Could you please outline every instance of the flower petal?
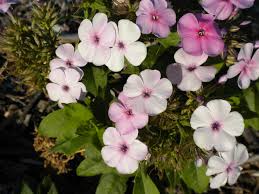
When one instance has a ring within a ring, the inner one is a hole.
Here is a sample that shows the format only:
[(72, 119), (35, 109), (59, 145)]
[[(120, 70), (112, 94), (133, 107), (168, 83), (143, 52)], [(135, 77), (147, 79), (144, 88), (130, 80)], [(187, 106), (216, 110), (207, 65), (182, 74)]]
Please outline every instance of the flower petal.
[(201, 39), (201, 46), (204, 52), (205, 53), (210, 56), (216, 56), (223, 52), (224, 48), (224, 43), (222, 39), (218, 37), (210, 36), (205, 37), (207, 38)]
[(244, 61), (239, 61), (241, 62), (238, 62), (233, 65), (229, 67), (227, 74), (227, 78), (232, 78), (238, 75), (243, 69), (243, 68), (246, 64), (245, 65)]
[(142, 33), (145, 34), (150, 34), (152, 31), (153, 27), (153, 23), (150, 19), (150, 16), (148, 15), (139, 15), (137, 18), (136, 23), (139, 27), (140, 28)]
[(228, 117), (231, 110), (231, 106), (227, 101), (219, 99), (215, 99), (217, 100), (212, 100), (206, 104), (213, 118), (214, 119), (219, 122), (223, 121)]
[(176, 62), (177, 63), (188, 66), (192, 64), (195, 64), (197, 66), (201, 65), (207, 61), (208, 57), (209, 56), (203, 53), (202, 55), (198, 56), (191, 55), (187, 53), (182, 49), (184, 48), (181, 48), (177, 50), (174, 55), (174, 58)]
[(140, 74), (141, 77), (143, 81), (144, 85), (145, 86), (151, 89), (155, 87), (159, 82), (161, 77), (161, 73), (157, 70), (153, 70), (147, 69), (143, 71)]
[(236, 141), (235, 137), (232, 136), (222, 130), (218, 134), (214, 134), (214, 145), (215, 149), (219, 152), (231, 151), (234, 147), (236, 143)]
[(155, 9), (163, 9), (167, 8), (167, 1), (165, 0), (152, 0), (152, 1), (154, 5)]
[(152, 10), (153, 12), (154, 8), (154, 3), (153, 5), (152, 1), (148, 0), (143, 0), (141, 1), (140, 1), (139, 5), (139, 9), (137, 10), (136, 15), (138, 16), (142, 14), (146, 14), (148, 12)]
[(114, 45), (116, 38), (116, 29), (114, 25), (114, 22), (109, 22), (103, 30), (101, 35), (100, 36), (100, 44), (105, 47), (110, 47), (114, 46)]
[(218, 188), (225, 185), (227, 182), (227, 177), (228, 179), (227, 173), (224, 172), (219, 174), (213, 178), (211, 178), (210, 183), (210, 188), (214, 189), (217, 188)]
[(60, 68), (59, 69), (55, 69), (51, 71), (48, 77), (50, 80), (52, 82), (57, 84), (62, 85), (66, 83), (65, 79), (66, 79), (64, 70)]
[(111, 49), (109, 48), (103, 47), (99, 47), (99, 48), (95, 50), (95, 54), (92, 62), (97, 66), (99, 66), (103, 65), (107, 63), (111, 55)]
[(200, 128), (196, 129), (193, 135), (193, 138), (196, 145), (202, 149), (209, 150), (211, 150), (213, 148), (214, 144), (214, 140), (212, 135), (211, 130), (210, 128)]
[(147, 49), (144, 43), (137, 41), (127, 46), (125, 54), (125, 56), (130, 63), (134, 66), (139, 66), (145, 59), (147, 55)]
[(106, 64), (106, 65), (110, 70), (114, 72), (118, 72), (122, 70), (124, 66), (124, 54), (121, 52), (115, 47), (114, 46), (111, 50), (111, 56), (109, 60)]
[(250, 81), (251, 83), (249, 76), (242, 72), (241, 73), (239, 76), (238, 81), (238, 85), (240, 89), (247, 89), (250, 85)]
[(72, 86), (70, 94), (75, 98), (78, 100), (84, 100), (85, 97), (87, 92), (86, 89), (85, 85), (83, 83), (79, 82), (77, 84), (73, 85), (73, 88)]
[[(201, 45), (201, 41), (197, 38), (195, 38), (190, 36), (186, 36), (182, 38), (182, 46), (185, 52), (186, 52), (191, 55), (198, 56), (202, 55), (203, 53), (202, 47)], [(191, 42), (192, 44), (189, 43)]]
[(153, 94), (160, 97), (167, 99), (168, 98), (172, 95), (173, 88), (171, 83), (168, 79), (164, 78), (162, 78), (156, 85), (153, 90)]
[(110, 127), (106, 129), (103, 135), (103, 141), (105, 145), (115, 145), (115, 146), (122, 141), (122, 139), (120, 135), (120, 134), (116, 128)]
[(197, 19), (194, 14), (190, 13), (188, 13), (181, 17), (178, 22), (177, 29), (181, 37), (192, 36), (197, 35), (196, 30), (199, 29), (199, 24)]
[(161, 23), (163, 22), (159, 23), (158, 22), (154, 24), (153, 23), (152, 30), (153, 34), (157, 36), (158, 37), (162, 38), (166, 38), (170, 33), (170, 28), (167, 24)]
[(73, 68), (67, 68), (69, 69), (65, 69), (64, 72), (66, 77), (66, 81), (67, 83), (72, 85), (77, 84), (80, 79), (81, 79), (81, 75), (80, 72)]
[(215, 67), (211, 66), (198, 66), (200, 67), (196, 67), (198, 68), (194, 70), (196, 71), (194, 71), (197, 77), (203, 82), (209, 82), (214, 79), (217, 72), (217, 69)]
[(149, 119), (147, 114), (135, 112), (133, 113), (134, 115), (131, 119), (131, 121), (132, 123), (135, 128), (140, 129), (147, 125), (148, 121), (148, 119)]
[(124, 155), (121, 159), (116, 167), (117, 171), (122, 174), (131, 174), (135, 172), (138, 168), (138, 161), (126, 155)]
[(123, 156), (115, 147), (111, 146), (104, 146), (101, 151), (101, 154), (104, 161), (108, 166), (112, 167), (116, 167), (120, 161)]
[(128, 155), (134, 159), (140, 161), (144, 160), (146, 156), (148, 153), (148, 149), (146, 145), (138, 140), (135, 140), (130, 146)]
[(161, 23), (162, 23), (169, 26), (173, 26), (176, 22), (176, 15), (173, 9), (167, 8), (169, 9), (163, 9), (163, 10), (160, 15), (161, 19), (160, 18)]
[(86, 65), (87, 63), (87, 62), (81, 55), (78, 50), (76, 50), (73, 57), (72, 58), (73, 65), (78, 67), (82, 67)]
[(110, 106), (108, 111), (108, 115), (111, 121), (116, 122), (120, 121), (119, 120), (124, 118), (124, 116), (123, 112), (124, 108), (122, 104), (117, 102), (113, 102)]
[(249, 157), (247, 149), (243, 144), (237, 144), (237, 145), (234, 150), (234, 161), (238, 164), (236, 165), (241, 165), (247, 161)]
[(129, 119), (125, 118), (123, 119), (121, 119), (115, 123), (116, 129), (118, 129), (120, 133), (120, 134), (124, 135), (132, 132), (138, 129), (138, 128), (135, 127)]
[(191, 127), (194, 129), (197, 129), (201, 127), (210, 127), (211, 123), (213, 122), (213, 118), (211, 116), (210, 112), (208, 108), (204, 106), (199, 106), (193, 113), (190, 120)]
[(128, 97), (134, 97), (138, 96), (142, 94), (143, 86), (144, 88), (142, 79), (138, 76), (134, 74), (132, 75), (128, 78), (126, 83), (123, 88), (123, 93)]
[(59, 103), (65, 103), (66, 104), (78, 102), (75, 100), (77, 99), (73, 97), (70, 93), (71, 92), (64, 92), (62, 89), (60, 96)]
[(122, 134), (121, 136), (123, 140), (129, 144), (131, 144), (135, 141), (138, 136), (138, 130), (132, 130), (132, 131), (126, 134)]
[(118, 22), (119, 36), (120, 40), (128, 44), (130, 44), (136, 41), (140, 38), (141, 33), (139, 27), (134, 23), (129, 20), (125, 19), (123, 19)]
[(53, 59), (50, 61), (50, 69), (53, 70), (61, 67), (66, 68), (67, 68), (66, 62), (64, 60), (57, 58)]
[(214, 156), (210, 157), (210, 158), (208, 162), (208, 168), (206, 172), (206, 175), (209, 176), (220, 173), (225, 171), (225, 168), (227, 164), (223, 159), (217, 156)]
[(244, 9), (252, 7), (254, 5), (254, 1), (256, 0), (231, 0), (232, 3), (237, 7), (241, 9)]
[(48, 94), (49, 98), (53, 101), (58, 101), (60, 97), (61, 93), (61, 89), (59, 85), (54, 83), (48, 83), (46, 86), (46, 87)]
[(238, 178), (240, 175), (241, 174), (239, 169), (237, 168), (235, 168), (235, 169), (231, 171), (228, 175), (228, 184), (231, 185), (235, 184), (236, 183)]
[(254, 50), (254, 45), (251, 43), (246, 43), (240, 50), (239, 55), (238, 53), (238, 58), (239, 62), (241, 60), (250, 60), (252, 58), (253, 48)]
[(183, 76), (183, 78), (180, 84), (179, 83), (177, 87), (181, 90), (184, 91), (196, 91), (200, 89), (202, 85), (202, 84), (201, 80), (196, 76), (194, 72), (190, 72), (186, 70), (184, 69), (186, 68), (182, 68)]
[(235, 136), (239, 136), (243, 133), (244, 129), (244, 120), (241, 114), (237, 112), (231, 112), (226, 118), (223, 123), (223, 130), (230, 134), (230, 135)]
[(95, 55), (96, 50), (97, 50), (95, 46), (93, 46), (90, 44), (86, 42), (80, 42), (78, 45), (78, 50), (80, 54), (85, 60), (89, 62), (93, 62)]
[(102, 13), (98, 13), (93, 17), (92, 24), (93, 22), (93, 27), (96, 32), (102, 32), (104, 28), (105, 28), (108, 22), (108, 19), (106, 14)]
[(152, 96), (144, 100), (145, 112), (147, 114), (151, 116), (157, 115), (165, 111), (167, 106), (167, 100), (164, 99), (164, 98), (157, 96)]
[(81, 23), (78, 29), (78, 35), (80, 40), (83, 41), (87, 41), (88, 43), (90, 36), (90, 32), (92, 32), (93, 28), (91, 21), (87, 19), (84, 19)]
[(56, 50), (56, 55), (60, 58), (66, 61), (67, 60), (71, 59), (73, 57), (74, 53), (74, 48), (72, 44), (63, 44), (59, 46)]

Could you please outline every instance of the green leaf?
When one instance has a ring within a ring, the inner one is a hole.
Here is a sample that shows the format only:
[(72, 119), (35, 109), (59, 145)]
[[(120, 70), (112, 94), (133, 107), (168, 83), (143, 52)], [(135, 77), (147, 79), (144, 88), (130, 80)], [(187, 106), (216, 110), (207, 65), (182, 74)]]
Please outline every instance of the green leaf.
[(248, 106), (251, 111), (256, 112), (259, 114), (259, 82), (256, 83), (256, 84), (243, 91), (245, 100), (246, 100)]
[(105, 174), (101, 176), (98, 187), (97, 186), (96, 194), (124, 194), (126, 190), (126, 183), (128, 178), (126, 177), (120, 176), (116, 174)]
[(248, 126), (249, 126), (256, 130), (259, 130), (259, 116), (256, 117), (258, 118), (245, 119), (245, 125)]
[(55, 184), (52, 184), (50, 188), (50, 189), (47, 194), (58, 194), (57, 188), (56, 188)]
[(158, 194), (160, 193), (156, 186), (153, 182), (152, 180), (149, 176), (145, 171), (144, 168), (140, 168), (137, 173), (135, 177), (135, 182), (133, 190), (133, 194)]
[(93, 116), (90, 110), (86, 107), (78, 103), (74, 103), (76, 104), (70, 104), (65, 106), (63, 109), (55, 111), (51, 113), (44, 118), (40, 124), (38, 131), (41, 135), (49, 137), (57, 138), (58, 142), (70, 139), (76, 136), (75, 132), (79, 126), (93, 118)]
[(33, 192), (28, 185), (24, 182), (22, 184), (21, 190), (21, 194), (35, 194)]
[(206, 170), (206, 166), (196, 167), (195, 163), (192, 160), (190, 163), (189, 161), (181, 173), (181, 177), (187, 186), (192, 189), (197, 193), (202, 193), (206, 191), (208, 187), (209, 181), (209, 177), (205, 175), (207, 168)]
[(176, 46), (178, 45), (180, 41), (180, 37), (177, 32), (171, 32), (167, 38), (162, 38), (158, 39), (158, 42), (163, 45), (164, 48), (168, 48), (172, 46)]
[(146, 58), (140, 67), (142, 70), (152, 68), (156, 63), (158, 58), (163, 54), (166, 49), (163, 46), (159, 45), (154, 45), (156, 46), (152, 46), (148, 48), (148, 52), (146, 53), (148, 53)]

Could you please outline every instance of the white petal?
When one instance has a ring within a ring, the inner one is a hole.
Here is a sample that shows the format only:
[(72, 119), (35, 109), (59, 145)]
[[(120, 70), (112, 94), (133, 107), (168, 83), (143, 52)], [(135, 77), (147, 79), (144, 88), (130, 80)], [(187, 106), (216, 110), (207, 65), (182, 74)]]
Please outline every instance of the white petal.
[(212, 135), (211, 130), (210, 128), (200, 128), (196, 129), (193, 135), (194, 141), (197, 146), (203, 149), (207, 150), (211, 150), (213, 148), (214, 144), (214, 140)]
[(123, 19), (118, 22), (119, 36), (120, 40), (127, 43), (128, 44), (132, 43), (136, 41), (140, 38), (141, 33), (139, 27), (134, 23), (129, 20)]
[(206, 172), (206, 175), (209, 176), (220, 173), (225, 171), (225, 168), (227, 164), (223, 159), (217, 156), (214, 156), (210, 157), (210, 158), (208, 162), (208, 168)]
[(257, 49), (253, 56), (252, 60), (255, 61), (258, 65), (259, 63), (259, 49)]
[(115, 29), (116, 30), (112, 22), (109, 22), (103, 30), (101, 35), (100, 33), (100, 44), (104, 46), (105, 47), (110, 47), (114, 46), (116, 38), (116, 33)]
[(67, 68), (66, 62), (64, 60), (57, 58), (56, 58), (50, 61), (50, 69), (53, 70), (61, 67), (66, 68)]
[(169, 98), (172, 94), (173, 88), (171, 83), (168, 79), (164, 78), (162, 78), (156, 85), (153, 90), (153, 94), (157, 96), (159, 96), (166, 99)]
[(198, 68), (194, 71), (197, 77), (203, 82), (209, 82), (214, 79), (217, 72), (217, 69), (215, 67), (211, 66), (199, 66), (201, 67), (196, 67)]
[(111, 49), (111, 56), (109, 60), (106, 64), (106, 65), (110, 70), (114, 72), (118, 72), (122, 70), (124, 66), (124, 57), (123, 53), (119, 51), (116, 47), (115, 47)]
[(214, 140), (214, 145), (215, 149), (219, 152), (231, 151), (234, 147), (236, 143), (236, 141), (235, 137), (232, 136), (222, 130), (222, 132), (221, 130), (218, 134), (214, 134), (213, 132), (214, 138), (213, 136)]
[(253, 48), (254, 50), (254, 45), (251, 43), (246, 43), (240, 50), (239, 54), (238, 55), (238, 59), (239, 61), (243, 59), (246, 60), (250, 60), (252, 58)]
[(247, 161), (249, 157), (247, 149), (243, 144), (237, 144), (237, 145), (234, 150), (234, 161), (239, 165), (241, 165)]
[(207, 56), (204, 52), (201, 56), (194, 56), (187, 53), (181, 48), (178, 50), (177, 50), (174, 56), (174, 58), (176, 62), (177, 63), (185, 65), (189, 65), (194, 64), (197, 66), (198, 66), (206, 62), (208, 58), (208, 54)]
[(119, 173), (124, 174), (131, 174), (135, 172), (138, 168), (138, 161), (126, 155), (124, 155), (121, 159), (116, 167), (116, 169), (117, 169)]
[(76, 50), (74, 55), (72, 59), (73, 65), (78, 67), (82, 67), (86, 65), (87, 63), (87, 62), (81, 55), (78, 50)]
[(78, 50), (80, 54), (85, 60), (89, 62), (93, 62), (93, 61), (95, 54), (96, 50), (97, 50), (95, 46), (93, 46), (90, 44), (86, 42), (80, 42), (78, 45)]
[(216, 121), (221, 122), (225, 120), (228, 116), (231, 110), (231, 106), (227, 101), (219, 99), (215, 99), (217, 100), (212, 100), (209, 102), (208, 102), (206, 106), (207, 106), (211, 114), (211, 115)]
[(84, 84), (80, 82), (79, 82), (75, 85), (73, 85), (72, 89), (71, 87), (71, 92), (70, 92), (72, 96), (78, 100), (83, 100), (85, 98), (86, 92), (86, 88)]
[(78, 84), (76, 83), (80, 80), (81, 76), (80, 72), (73, 68), (67, 68), (69, 69), (65, 69), (64, 73), (65, 71), (66, 81), (67, 83), (72, 86), (76, 84)]
[(122, 139), (129, 144), (130, 144), (135, 141), (138, 135), (138, 130), (132, 130), (134, 131), (130, 131), (129, 133), (121, 135)]
[(105, 145), (115, 145), (115, 146), (122, 141), (122, 139), (117, 129), (113, 128), (114, 127), (110, 127), (106, 129), (103, 135), (103, 141)]
[(48, 83), (46, 86), (47, 91), (50, 99), (53, 101), (58, 101), (60, 97), (61, 93), (61, 89), (59, 85), (54, 83)]
[(134, 66), (139, 66), (145, 59), (147, 55), (147, 49), (144, 43), (137, 41), (139, 42), (135, 42), (129, 45), (127, 45), (126, 52), (125, 51), (125, 56), (130, 63)]
[(97, 13), (93, 18), (92, 23), (93, 21), (93, 28), (96, 30), (94, 31), (100, 32), (105, 28), (108, 21), (108, 20), (107, 16), (103, 13)]
[(117, 151), (116, 147), (110, 146), (104, 146), (101, 151), (101, 154), (104, 161), (108, 166), (112, 167), (116, 167), (121, 159), (122, 156), (119, 151)]
[(129, 106), (135, 111), (141, 113), (147, 114), (145, 108), (145, 103), (144, 105), (145, 100), (142, 95), (132, 98), (130, 98), (127, 103), (128, 103)]
[(93, 29), (91, 21), (87, 19), (84, 19), (81, 23), (78, 29), (79, 40), (80, 39), (82, 41), (89, 41), (90, 36), (89, 34), (91, 33)]
[(161, 73), (157, 70), (153, 70), (147, 69), (143, 71), (140, 74), (141, 77), (144, 83), (144, 85), (150, 89), (154, 88), (159, 82), (161, 77)]
[(62, 85), (66, 83), (65, 79), (65, 75), (64, 70), (63, 70), (59, 68), (60, 69), (55, 69), (51, 71), (48, 77), (49, 77), (50, 81), (52, 81), (52, 82), (57, 84)]
[(200, 89), (202, 85), (202, 83), (200, 79), (196, 76), (194, 72), (190, 72), (186, 71), (183, 67), (182, 69), (183, 77), (181, 83), (177, 86), (180, 90), (185, 91), (196, 91)]
[(103, 65), (107, 63), (111, 55), (111, 49), (109, 48), (104, 47), (100, 47), (95, 50), (95, 54), (92, 63), (98, 66), (99, 66)]
[(73, 57), (74, 53), (74, 48), (72, 44), (70, 44), (66, 43), (68, 44), (63, 44), (59, 46), (56, 50), (56, 55), (60, 58), (66, 61), (67, 60), (71, 59)]
[(250, 85), (250, 81), (251, 83), (249, 76), (245, 74), (242, 72), (239, 77), (238, 80), (238, 85), (240, 89), (247, 89)]
[(135, 75), (132, 75), (128, 78), (126, 83), (123, 88), (123, 93), (128, 97), (135, 97), (141, 95), (142, 93), (143, 88), (144, 88), (142, 79), (138, 76), (134, 74)]
[(239, 169), (237, 168), (233, 170), (228, 174), (228, 184), (231, 185), (235, 184), (236, 183), (238, 178), (240, 175), (241, 174)]
[(210, 127), (211, 123), (213, 122), (213, 118), (211, 117), (210, 112), (208, 108), (204, 106), (199, 106), (193, 113), (190, 120), (191, 127), (194, 129), (196, 129), (200, 127)]
[(62, 89), (59, 101), (59, 103), (65, 103), (66, 104), (78, 102), (75, 100), (77, 99), (73, 97), (69, 92), (64, 92)]
[(145, 112), (147, 114), (151, 116), (157, 115), (165, 111), (167, 107), (167, 100), (165, 100), (165, 99), (158, 96), (155, 96), (153, 95), (148, 98), (144, 100)]
[(130, 145), (129, 152), (129, 156), (136, 160), (141, 161), (145, 159), (145, 158), (148, 153), (148, 149), (146, 145), (138, 140), (136, 140)]
[(229, 164), (234, 161), (234, 149), (232, 149), (232, 150), (224, 152), (219, 152), (219, 155), (223, 158), (225, 162)]
[(227, 181), (228, 175), (227, 177), (227, 173), (223, 172), (225, 173), (221, 173), (216, 176), (213, 178), (211, 178), (210, 183), (210, 188), (214, 189), (217, 188), (218, 188), (225, 185)]
[(241, 114), (237, 112), (231, 112), (224, 121), (223, 124), (223, 129), (228, 133), (233, 136), (239, 136), (243, 133), (244, 129), (244, 120)]

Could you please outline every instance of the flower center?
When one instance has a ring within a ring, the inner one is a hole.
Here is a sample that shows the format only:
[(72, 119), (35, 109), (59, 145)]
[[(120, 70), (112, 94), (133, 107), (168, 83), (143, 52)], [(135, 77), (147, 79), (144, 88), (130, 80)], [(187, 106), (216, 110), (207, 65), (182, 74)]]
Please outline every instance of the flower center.
[(186, 69), (190, 72), (194, 71), (197, 67), (194, 65), (192, 65), (190, 66)]
[(200, 37), (205, 36), (205, 30), (204, 29), (200, 29), (198, 32), (198, 34)]
[(159, 16), (155, 13), (151, 14), (151, 16), (153, 21), (158, 21), (159, 20)]
[(151, 95), (152, 91), (150, 89), (146, 89), (142, 92), (142, 96), (145, 98), (149, 98)]
[(220, 123), (216, 121), (217, 122), (212, 123), (211, 127), (213, 131), (218, 132), (219, 131), (221, 127)]
[(128, 146), (126, 144), (122, 144), (120, 147), (120, 151), (125, 154), (126, 154), (128, 150)]
[(118, 47), (121, 49), (125, 49), (125, 44), (124, 43), (120, 41), (118, 44)]
[(229, 173), (234, 170), (235, 166), (234, 163), (231, 162), (227, 167), (225, 171), (228, 173)]
[(69, 90), (70, 89), (68, 85), (63, 85), (62, 87), (63, 91), (68, 92)]
[(66, 64), (68, 67), (72, 67), (73, 65), (72, 61), (68, 60), (67, 59)]
[(93, 39), (94, 43), (98, 45), (100, 41), (100, 37), (98, 35), (94, 35)]
[(128, 109), (128, 111), (127, 109), (125, 113), (128, 115), (126, 116), (133, 116), (133, 112), (132, 109)]

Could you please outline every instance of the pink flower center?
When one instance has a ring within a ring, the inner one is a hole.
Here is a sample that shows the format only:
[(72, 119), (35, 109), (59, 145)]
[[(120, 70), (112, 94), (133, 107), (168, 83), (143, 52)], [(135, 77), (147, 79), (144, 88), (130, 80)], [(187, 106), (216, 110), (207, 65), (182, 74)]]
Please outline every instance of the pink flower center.
[(147, 88), (143, 90), (142, 95), (144, 98), (149, 98), (151, 96), (152, 92), (153, 91), (149, 89)]
[(230, 173), (234, 170), (235, 166), (235, 165), (232, 161), (227, 167), (225, 171), (228, 173)]
[(197, 68), (196, 65), (191, 65), (186, 69), (190, 72), (191, 72), (195, 70)]
[(128, 147), (126, 144), (122, 144), (120, 147), (120, 151), (124, 154), (126, 154), (129, 148)]
[(158, 13), (155, 11), (152, 13), (151, 14), (151, 20), (155, 22), (157, 22), (159, 19), (160, 18)]
[(132, 109), (129, 109), (125, 111), (125, 114), (130, 117), (134, 115)]
[(118, 44), (119, 49), (123, 50), (124, 48), (125, 50), (125, 44), (123, 42), (119, 41)]
[(72, 61), (68, 60), (67, 59), (66, 64), (68, 67), (72, 67), (73, 65)]
[(220, 123), (216, 121), (217, 122), (215, 122), (211, 124), (211, 128), (214, 132), (218, 132), (220, 130), (221, 126), (221, 124)]
[(62, 87), (63, 91), (68, 92), (69, 90), (70, 89), (68, 85), (63, 85)]
[(205, 30), (204, 29), (201, 29), (198, 31), (198, 35), (201, 37), (205, 36)]
[(98, 35), (94, 35), (93, 38), (93, 40), (94, 44), (98, 45), (100, 42), (100, 37)]

